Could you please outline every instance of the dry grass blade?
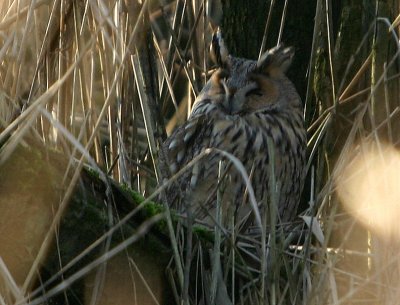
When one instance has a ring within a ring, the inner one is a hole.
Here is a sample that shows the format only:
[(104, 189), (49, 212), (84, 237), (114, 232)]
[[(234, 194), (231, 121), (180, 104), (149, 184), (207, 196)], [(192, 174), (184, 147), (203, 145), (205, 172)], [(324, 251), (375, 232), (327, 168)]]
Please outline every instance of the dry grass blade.
[[(22, 298), (25, 293), (22, 291), (20, 289), (13, 278), (12, 274), (11, 274), (6, 265), (1, 257), (0, 258), (0, 277), (2, 278), (2, 282), (6, 284), (7, 286), (7, 290), (9, 290), (13, 295), (16, 300), (18, 300), (22, 299)], [(5, 304), (4, 301), (3, 299), (3, 303)]]

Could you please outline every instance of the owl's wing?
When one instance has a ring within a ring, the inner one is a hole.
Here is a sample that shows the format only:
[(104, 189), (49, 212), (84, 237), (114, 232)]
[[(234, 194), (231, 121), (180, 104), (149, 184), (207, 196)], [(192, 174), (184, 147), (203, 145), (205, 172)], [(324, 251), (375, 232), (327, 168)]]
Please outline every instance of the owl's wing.
[[(164, 142), (163, 147), (163, 151), (167, 159), (169, 169), (171, 174), (175, 174), (179, 170), (192, 159), (195, 155), (194, 146), (195, 142), (199, 142), (199, 137), (204, 137), (204, 133), (202, 130), (202, 126), (206, 120), (205, 116), (201, 115), (190, 119), (181, 126), (178, 127), (168, 139)], [(203, 146), (208, 144), (204, 141), (201, 141)], [(198, 146), (201, 143), (197, 143)]]
[(167, 190), (167, 199), (169, 204), (177, 209), (181, 198), (185, 198), (197, 188), (199, 179), (197, 178), (204, 173), (204, 160), (200, 160), (191, 166), (187, 165), (203, 152), (206, 148), (210, 147), (210, 137), (212, 129), (212, 124), (210, 118), (206, 115), (201, 115), (190, 119), (181, 126), (176, 129), (173, 133), (164, 143), (162, 149), (166, 160), (164, 167), (167, 167), (171, 178), (181, 170), (180, 175), (170, 186)]

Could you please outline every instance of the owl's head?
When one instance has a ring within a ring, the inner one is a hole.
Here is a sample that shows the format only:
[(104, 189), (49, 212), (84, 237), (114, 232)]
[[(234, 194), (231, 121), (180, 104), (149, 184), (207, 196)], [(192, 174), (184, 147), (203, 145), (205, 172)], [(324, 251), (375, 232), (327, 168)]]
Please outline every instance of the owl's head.
[(302, 109), (301, 100), (292, 82), (287, 78), (285, 74), (291, 63), (294, 55), (294, 49), (290, 47), (278, 46), (266, 51), (258, 61), (231, 56), (224, 42), (221, 31), (219, 29), (214, 33), (211, 45), (210, 55), (217, 67), (215, 72), (197, 97), (192, 112), (192, 116), (198, 115), (214, 109), (215, 105), (220, 105), (225, 110), (226, 114), (235, 114), (258, 111), (273, 105), (284, 108), (293, 108)]
[(263, 74), (266, 76), (277, 79), (283, 78), (292, 61), (294, 54), (294, 48), (290, 47), (286, 47), (282, 44), (268, 50), (262, 55), (258, 61), (242, 58), (232, 56), (229, 52), (225, 44), (220, 27), (214, 32), (210, 48), (210, 56), (214, 63), (221, 69), (225, 69), (229, 74), (229, 78), (227, 79), (228, 87), (235, 87), (240, 88), (252, 81), (253, 74)]
[[(246, 98), (242, 102), (243, 106), (243, 110), (257, 110), (271, 104), (278, 103), (297, 106), (301, 105), (300, 99), (293, 85), (288, 79), (285, 74), (291, 63), (294, 55), (294, 48), (279, 45), (265, 52), (258, 61), (236, 57), (230, 55), (222, 36), (221, 30), (219, 29), (214, 33), (211, 45), (210, 55), (214, 62), (218, 67), (217, 74), (222, 69), (224, 72), (223, 84), (226, 86), (225, 91), (237, 96), (236, 102)], [(206, 91), (210, 88), (215, 88), (215, 78), (212, 77), (209, 85), (202, 89)], [(219, 77), (217, 81), (222, 81)]]

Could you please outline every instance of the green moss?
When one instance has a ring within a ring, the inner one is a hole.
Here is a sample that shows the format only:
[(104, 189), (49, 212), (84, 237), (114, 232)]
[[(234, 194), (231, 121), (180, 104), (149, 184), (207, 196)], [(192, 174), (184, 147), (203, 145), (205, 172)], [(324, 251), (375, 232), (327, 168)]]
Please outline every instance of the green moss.
[(213, 231), (202, 226), (194, 226), (193, 229), (193, 233), (199, 240), (207, 242), (211, 244), (215, 243), (214, 242), (214, 233)]
[[(114, 236), (114, 241), (122, 241), (125, 235), (126, 236), (135, 234), (135, 228), (142, 223), (153, 216), (165, 213), (165, 209), (164, 205), (153, 201), (147, 201), (138, 214), (138, 217), (133, 220), (136, 224), (132, 226), (128, 225), (123, 227), (121, 231), (122, 233)], [(154, 234), (148, 234), (138, 242), (145, 248), (154, 249), (154, 251), (159, 251), (163, 247), (160, 243), (159, 237), (162, 236), (167, 240), (169, 235), (166, 220), (162, 219), (153, 226), (150, 233), (156, 233)], [(86, 218), (91, 219), (99, 224), (103, 223), (105, 226), (108, 222), (107, 217), (108, 217), (107, 213), (101, 211), (102, 204), (97, 203), (95, 198), (89, 198), (86, 199), (86, 205), (91, 206), (93, 208), (86, 207)], [(115, 191), (123, 192), (126, 196), (132, 199), (134, 205), (129, 209), (132, 210), (144, 202), (146, 198), (138, 192), (130, 188), (128, 185), (124, 184), (119, 185), (115, 184), (116, 187)], [(213, 231), (202, 226), (193, 226), (193, 233), (197, 239), (203, 241), (208, 244), (212, 244), (214, 241), (214, 235)], [(173, 226), (180, 220), (173, 209), (171, 211), (170, 209)], [(91, 170), (91, 177), (98, 177), (98, 175), (95, 171)], [(100, 178), (96, 180), (100, 182)]]
[(90, 176), (91, 176), (96, 179), (100, 179), (100, 173), (94, 169), (89, 167), (86, 167), (86, 170), (89, 175)]
[[(141, 209), (141, 214), (144, 219), (146, 219), (150, 218), (154, 216), (165, 212), (165, 207), (161, 204), (157, 203), (153, 201), (147, 201), (143, 206), (142, 211)], [(126, 184), (122, 185), (121, 184), (121, 189), (127, 193), (133, 200), (136, 206), (137, 206), (143, 203), (143, 202), (147, 199), (138, 192), (132, 189), (128, 186)], [(167, 225), (165, 220), (161, 220), (155, 225), (155, 229), (162, 233), (166, 234), (167, 232)]]

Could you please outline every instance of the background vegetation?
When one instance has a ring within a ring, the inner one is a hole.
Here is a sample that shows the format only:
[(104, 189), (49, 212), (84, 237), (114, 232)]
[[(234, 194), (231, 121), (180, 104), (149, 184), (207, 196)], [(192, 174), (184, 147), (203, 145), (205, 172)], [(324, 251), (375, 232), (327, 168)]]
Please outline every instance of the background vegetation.
[[(333, 1), (329, 0), (263, 1), (138, 0), (132, 1), (2, 0), (0, 7), (0, 304), (140, 304), (197, 304), (201, 300), (209, 304), (397, 304), (399, 297), (399, 198), (398, 175), (400, 163), (397, 150), (399, 138), (399, 51), (398, 26), (400, 2), (396, 0)], [(304, 115), (308, 131), (308, 176), (299, 213), (300, 217), (292, 236), (260, 241), (259, 237), (238, 237), (237, 247), (228, 247), (218, 231), (211, 237), (205, 232), (195, 232), (192, 250), (185, 248), (184, 232), (162, 204), (147, 204), (146, 198), (153, 200), (167, 183), (159, 169), (158, 148), (169, 133), (187, 117), (195, 98), (212, 73), (208, 50), (213, 28), (218, 25), (223, 28), (225, 39), (232, 55), (256, 59), (262, 51), (281, 42), (296, 47), (296, 57), (289, 73), (304, 102)], [(272, 257), (267, 270), (253, 270), (250, 264), (238, 267), (234, 257), (259, 242), (266, 242)], [(187, 276), (191, 262), (195, 262), (195, 276)], [(240, 284), (234, 286), (236, 275)]]

